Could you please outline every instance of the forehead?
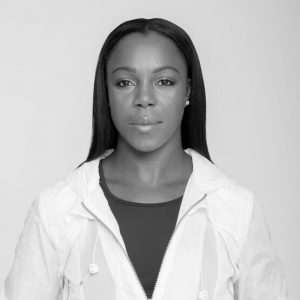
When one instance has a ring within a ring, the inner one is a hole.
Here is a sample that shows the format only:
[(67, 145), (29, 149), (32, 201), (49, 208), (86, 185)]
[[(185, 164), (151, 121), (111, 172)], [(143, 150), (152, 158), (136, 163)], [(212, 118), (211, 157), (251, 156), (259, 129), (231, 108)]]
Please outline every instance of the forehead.
[(132, 33), (122, 38), (113, 49), (107, 64), (107, 70), (122, 65), (133, 67), (138, 69), (159, 67), (162, 65), (170, 65), (180, 69), (182, 72), (186, 72), (186, 66), (184, 58), (180, 51), (172, 40), (155, 32), (150, 32), (146, 34), (138, 33)]

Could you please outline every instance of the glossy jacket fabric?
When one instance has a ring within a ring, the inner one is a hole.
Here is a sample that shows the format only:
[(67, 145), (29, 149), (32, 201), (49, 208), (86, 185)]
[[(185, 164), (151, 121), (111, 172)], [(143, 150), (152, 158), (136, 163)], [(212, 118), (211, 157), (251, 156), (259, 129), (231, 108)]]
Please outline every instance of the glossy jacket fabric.
[[(250, 191), (240, 186), (233, 180), (227, 176), (216, 166), (191, 148), (185, 151), (192, 157), (193, 170), (186, 187), (175, 228), (165, 253), (153, 294), (152, 300), (238, 300), (279, 300), (288, 299), (286, 286), (281, 265), (273, 248), (260, 206)], [(1, 291), (0, 300), (54, 300), (58, 299), (69, 300), (146, 300), (147, 298), (130, 261), (116, 220), (99, 185), (98, 163), (99, 158), (83, 165), (69, 174), (65, 179), (42, 191), (34, 201), (26, 219), (25, 226), (17, 245), (14, 262)], [(100, 159), (110, 154), (112, 150), (103, 155)]]

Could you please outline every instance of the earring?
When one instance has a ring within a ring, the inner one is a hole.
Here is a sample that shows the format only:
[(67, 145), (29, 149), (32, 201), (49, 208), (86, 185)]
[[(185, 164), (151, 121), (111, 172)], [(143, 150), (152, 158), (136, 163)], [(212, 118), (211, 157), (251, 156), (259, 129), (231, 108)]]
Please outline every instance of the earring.
[(190, 103), (189, 100), (186, 100), (186, 105), (187, 107)]

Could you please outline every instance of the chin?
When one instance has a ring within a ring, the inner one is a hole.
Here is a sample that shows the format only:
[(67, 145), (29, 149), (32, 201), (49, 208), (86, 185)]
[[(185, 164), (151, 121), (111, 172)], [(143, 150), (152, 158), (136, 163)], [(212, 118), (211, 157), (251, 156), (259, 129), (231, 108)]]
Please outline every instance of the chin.
[(145, 153), (145, 154), (148, 153), (154, 152), (162, 148), (165, 143), (165, 141), (160, 141), (156, 139), (137, 139), (132, 141), (128, 140), (127, 139), (126, 143), (130, 148), (136, 152)]
[(163, 148), (174, 147), (175, 144), (177, 144), (177, 137), (174, 135), (169, 135), (162, 131), (158, 132), (154, 133), (156, 134), (146, 134), (140, 135), (142, 134), (136, 135), (134, 134), (130, 135), (128, 134), (123, 136), (121, 135), (118, 137), (122, 138), (118, 141), (122, 144), (126, 147), (131, 148), (133, 151), (143, 153), (149, 153), (157, 151)]
[(136, 152), (146, 153), (150, 153), (153, 152), (157, 150), (162, 146), (160, 145), (149, 143), (141, 143), (138, 145), (130, 145), (132, 149), (133, 148)]

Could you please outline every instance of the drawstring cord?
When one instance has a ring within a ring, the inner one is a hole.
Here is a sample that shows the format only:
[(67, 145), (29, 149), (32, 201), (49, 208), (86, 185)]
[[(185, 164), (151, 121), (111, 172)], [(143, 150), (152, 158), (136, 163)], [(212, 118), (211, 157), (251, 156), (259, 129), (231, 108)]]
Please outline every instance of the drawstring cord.
[[(83, 285), (86, 280), (90, 275), (94, 275), (99, 272), (99, 268), (98, 264), (95, 263), (95, 255), (97, 246), (98, 238), (98, 229), (96, 235), (96, 236), (94, 244), (92, 259), (92, 263), (89, 266), (89, 268), (87, 272), (83, 278), (80, 283), (80, 285)], [(204, 283), (203, 270), (202, 264), (203, 266), (203, 256), (202, 258), (200, 270), (200, 282), (201, 288), (198, 295), (198, 299), (201, 300), (208, 300), (208, 291), (203, 287), (205, 287)]]
[(80, 284), (81, 285), (83, 284), (89, 275), (94, 275), (99, 272), (99, 267), (95, 262), (95, 255), (97, 246), (98, 236), (98, 231), (97, 231), (95, 240), (94, 245), (93, 251), (92, 262), (89, 266), (89, 267), (88, 271), (81, 281)]

